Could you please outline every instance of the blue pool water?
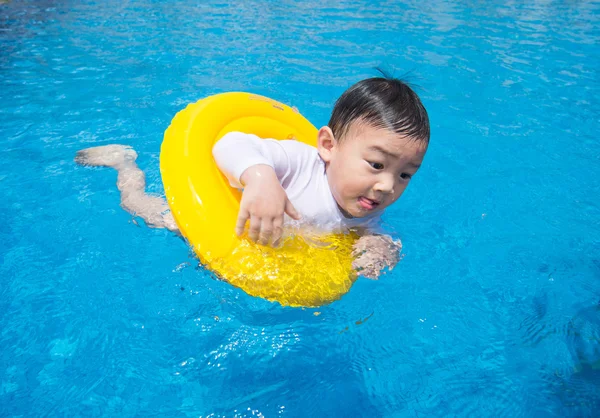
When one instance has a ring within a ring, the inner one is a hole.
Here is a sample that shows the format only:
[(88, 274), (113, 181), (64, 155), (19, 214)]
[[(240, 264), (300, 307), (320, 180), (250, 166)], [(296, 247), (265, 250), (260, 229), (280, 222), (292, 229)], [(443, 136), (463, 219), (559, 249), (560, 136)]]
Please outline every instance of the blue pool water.
[[(0, 2), (0, 214), (0, 416), (158, 416), (162, 417), (325, 416), (405, 417), (420, 416), (594, 416), (600, 406), (600, 143), (597, 137), (600, 114), (600, 4), (593, 1), (480, 2), (422, 1), (170, 1), (19, 1)], [(296, 106), (317, 125), (326, 124), (334, 100), (352, 83), (375, 74), (377, 65), (416, 84), (432, 120), (432, 140), (425, 164), (397, 205), (385, 217), (385, 227), (403, 240), (405, 257), (393, 272), (377, 282), (360, 279), (341, 300), (318, 309), (292, 309), (252, 297), (199, 269), (184, 242), (166, 231), (139, 227), (119, 206), (115, 171), (77, 167), (72, 158), (80, 148), (117, 142), (134, 146), (152, 193), (163, 192), (158, 165), (161, 136), (178, 109), (209, 94), (235, 90), (252, 91)]]

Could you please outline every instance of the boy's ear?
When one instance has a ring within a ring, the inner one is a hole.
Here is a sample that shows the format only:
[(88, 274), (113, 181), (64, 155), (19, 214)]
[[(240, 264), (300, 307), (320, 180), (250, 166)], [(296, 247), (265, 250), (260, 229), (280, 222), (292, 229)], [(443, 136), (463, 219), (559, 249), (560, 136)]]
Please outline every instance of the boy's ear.
[(320, 156), (324, 162), (329, 163), (331, 159), (331, 154), (337, 143), (332, 131), (328, 126), (323, 126), (318, 133), (318, 142), (317, 146), (318, 150)]

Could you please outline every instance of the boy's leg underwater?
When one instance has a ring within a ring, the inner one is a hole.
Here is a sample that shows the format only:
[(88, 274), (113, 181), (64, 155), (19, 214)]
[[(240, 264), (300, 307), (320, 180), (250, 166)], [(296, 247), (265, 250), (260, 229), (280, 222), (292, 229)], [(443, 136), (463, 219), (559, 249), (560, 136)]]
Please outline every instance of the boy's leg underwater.
[(89, 148), (78, 151), (75, 158), (76, 163), (85, 166), (101, 166), (114, 168), (118, 172), (117, 185), (121, 195), (121, 206), (132, 215), (141, 217), (148, 226), (155, 228), (166, 228), (175, 232), (179, 231), (165, 199), (161, 197), (149, 195), (145, 191), (146, 182), (144, 172), (136, 165), (137, 154), (132, 148), (124, 145), (113, 144), (109, 145)]

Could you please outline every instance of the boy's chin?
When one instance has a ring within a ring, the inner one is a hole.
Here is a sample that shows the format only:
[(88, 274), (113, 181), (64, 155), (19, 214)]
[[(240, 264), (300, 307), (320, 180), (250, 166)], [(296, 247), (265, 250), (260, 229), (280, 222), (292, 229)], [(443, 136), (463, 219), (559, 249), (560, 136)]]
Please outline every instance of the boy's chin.
[(372, 215), (378, 211), (378, 209), (366, 210), (358, 206), (356, 207), (343, 207), (338, 204), (338, 207), (342, 213), (346, 218), (363, 218)]
[(355, 218), (364, 216), (365, 215), (360, 216), (362, 215), (357, 216), (353, 213), (357, 212), (354, 210), (349, 210), (338, 203), (337, 206), (340, 211), (345, 218)]

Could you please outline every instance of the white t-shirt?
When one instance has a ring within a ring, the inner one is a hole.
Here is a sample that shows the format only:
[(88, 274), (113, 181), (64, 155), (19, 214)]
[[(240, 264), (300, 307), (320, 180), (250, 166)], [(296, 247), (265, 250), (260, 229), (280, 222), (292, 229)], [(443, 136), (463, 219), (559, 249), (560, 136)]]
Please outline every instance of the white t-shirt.
[[(315, 147), (293, 140), (262, 139), (255, 135), (236, 132), (230, 132), (221, 138), (213, 148), (213, 155), (219, 168), (229, 181), (232, 187), (243, 189), (240, 178), (244, 171), (253, 165), (264, 164), (272, 167), (292, 204), (302, 217), (300, 223), (315, 227), (319, 230), (330, 232), (347, 230), (354, 227), (360, 227), (375, 230), (379, 224), (380, 213), (360, 218), (347, 218), (340, 210), (331, 192), (325, 171), (325, 165)], [(286, 215), (284, 223), (288, 224), (294, 221)]]

